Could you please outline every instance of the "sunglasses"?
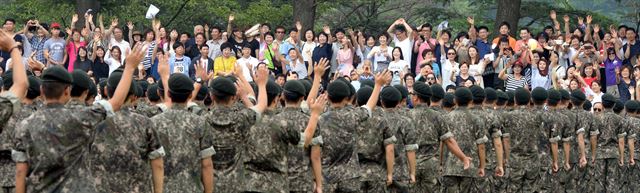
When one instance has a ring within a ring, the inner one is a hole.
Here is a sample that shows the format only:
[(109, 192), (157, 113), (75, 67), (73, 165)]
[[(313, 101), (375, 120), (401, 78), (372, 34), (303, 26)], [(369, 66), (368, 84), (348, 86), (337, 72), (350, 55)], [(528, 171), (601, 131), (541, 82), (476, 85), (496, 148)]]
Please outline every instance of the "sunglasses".
[(594, 108), (594, 112), (600, 112), (603, 110), (599, 108)]

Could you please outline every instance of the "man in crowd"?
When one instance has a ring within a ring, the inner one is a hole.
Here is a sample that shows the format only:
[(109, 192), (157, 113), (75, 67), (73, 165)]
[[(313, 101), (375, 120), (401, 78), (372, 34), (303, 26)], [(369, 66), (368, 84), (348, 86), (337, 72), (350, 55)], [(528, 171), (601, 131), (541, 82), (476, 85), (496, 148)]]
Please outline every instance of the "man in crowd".
[(51, 25), (51, 38), (46, 41), (44, 47), (44, 53), (47, 60), (47, 65), (50, 66), (54, 65), (61, 66), (66, 62), (68, 56), (65, 47), (66, 42), (61, 35), (60, 24), (54, 22)]

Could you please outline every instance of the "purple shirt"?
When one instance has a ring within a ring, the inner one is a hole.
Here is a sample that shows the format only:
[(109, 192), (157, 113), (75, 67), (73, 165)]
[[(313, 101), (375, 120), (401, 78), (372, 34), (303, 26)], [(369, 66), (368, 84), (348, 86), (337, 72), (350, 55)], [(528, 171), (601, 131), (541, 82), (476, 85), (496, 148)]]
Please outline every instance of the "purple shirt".
[(616, 57), (614, 60), (611, 60), (607, 58), (604, 62), (605, 66), (605, 72), (606, 82), (606, 86), (612, 86), (617, 85), (616, 80), (616, 76), (615, 69), (617, 68), (621, 68), (622, 62), (621, 60)]

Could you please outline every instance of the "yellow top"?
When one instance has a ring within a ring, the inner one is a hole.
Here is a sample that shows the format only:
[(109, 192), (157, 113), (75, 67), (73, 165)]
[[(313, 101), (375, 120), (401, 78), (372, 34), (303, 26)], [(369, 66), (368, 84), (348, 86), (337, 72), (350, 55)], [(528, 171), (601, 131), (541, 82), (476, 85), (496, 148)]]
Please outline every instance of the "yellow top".
[(218, 56), (214, 61), (214, 69), (213, 67), (214, 78), (218, 77), (218, 73), (223, 73), (227, 74), (233, 72), (235, 67), (236, 59), (235, 57), (231, 56), (227, 58), (224, 58), (224, 56)]

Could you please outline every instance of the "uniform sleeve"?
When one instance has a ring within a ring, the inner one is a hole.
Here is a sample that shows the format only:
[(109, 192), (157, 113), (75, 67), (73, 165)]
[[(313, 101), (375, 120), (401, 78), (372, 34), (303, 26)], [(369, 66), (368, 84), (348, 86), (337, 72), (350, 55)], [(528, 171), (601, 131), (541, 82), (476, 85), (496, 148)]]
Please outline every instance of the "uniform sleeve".
[(617, 137), (620, 138), (626, 138), (626, 137), (628, 133), (629, 126), (627, 121), (621, 117), (620, 116), (619, 123), (619, 127), (617, 129)]
[[(288, 121), (284, 120), (277, 120), (274, 122), (282, 122), (279, 124), (272, 124), (272, 127), (279, 127), (278, 131), (282, 131), (281, 136), (284, 140), (286, 142), (293, 145), (300, 145), (300, 144), (304, 145), (305, 141), (305, 134), (306, 133), (298, 131), (296, 127), (295, 129), (294, 124), (293, 124)], [(302, 125), (305, 129), (306, 127), (306, 123)]]
[(589, 120), (591, 124), (590, 127), (591, 125), (589, 132), (590, 136), (595, 136), (600, 134), (599, 129), (601, 125), (601, 121), (594, 116), (589, 116), (590, 120)]
[(24, 163), (28, 161), (28, 156), (27, 152), (30, 148), (31, 140), (29, 136), (31, 136), (30, 135), (25, 124), (28, 122), (24, 121), (21, 121), (23, 122), (18, 123), (15, 129), (15, 132), (13, 144), (13, 148), (11, 154), (13, 161), (17, 163)]
[(201, 159), (211, 158), (210, 157), (216, 154), (216, 152), (213, 146), (213, 128), (210, 127), (204, 120), (205, 119), (198, 119), (198, 130), (200, 133), (200, 150), (199, 154)]
[(366, 120), (370, 117), (372, 116), (372, 109), (365, 105), (364, 105), (359, 108), (356, 109), (356, 117), (359, 122), (365, 121)]
[[(563, 142), (568, 142), (572, 141), (575, 137), (575, 135), (573, 132), (574, 128), (571, 128), (571, 124), (569, 118), (570, 117), (565, 117), (565, 119), (563, 120), (561, 120), (563, 124), (560, 131), (559, 131), (561, 138)], [(577, 124), (583, 124), (581, 123), (574, 123)], [(580, 133), (584, 133), (584, 128), (583, 131)]]
[(391, 128), (389, 128), (388, 124), (385, 118), (380, 123), (380, 128), (383, 128), (383, 143), (385, 146), (388, 145), (397, 143), (397, 139)]
[(415, 151), (419, 149), (419, 145), (417, 143), (417, 135), (416, 131), (415, 126), (409, 119), (405, 120), (404, 128), (404, 132), (403, 132), (405, 136), (403, 137), (405, 141), (405, 150), (408, 151)]
[(631, 117), (628, 117), (627, 120), (629, 128), (628, 126), (627, 140), (628, 139), (633, 139), (635, 140), (637, 136), (637, 132), (636, 128), (638, 127), (636, 119)]
[(327, 119), (325, 115), (321, 115), (319, 119), (317, 129), (316, 127), (316, 132), (311, 142), (310, 143), (311, 146), (322, 146), (324, 145), (323, 136), (327, 134), (327, 130), (325, 127), (324, 123), (326, 123)]
[(20, 101), (18, 97), (14, 94), (9, 91), (4, 93), (0, 94), (0, 125), (5, 125), (6, 123), (9, 119), (14, 113), (19, 111), (20, 107)]
[(147, 127), (145, 129), (147, 136), (147, 143), (148, 155), (147, 157), (151, 160), (152, 160), (163, 157), (167, 154), (166, 153), (163, 147), (160, 142), (159, 136), (156, 129), (155, 128), (153, 123), (150, 119), (146, 118), (143, 124), (143, 125)]
[(502, 135), (501, 129), (501, 125), (500, 124), (497, 116), (494, 116), (492, 115), (491, 119), (486, 121), (490, 121), (491, 128), (489, 132), (491, 133), (489, 133), (491, 137), (492, 138), (500, 138)]
[(254, 124), (261, 119), (262, 115), (263, 114), (259, 112), (256, 106), (255, 106), (248, 108), (251, 110), (249, 111), (245, 111), (245, 115), (247, 119), (250, 122), (247, 124), (252, 125)]
[(434, 124), (438, 132), (440, 141), (444, 141), (454, 137), (453, 133), (450, 131), (449, 127), (444, 120), (441, 119), (443, 118), (438, 118), (436, 122), (436, 124)]

